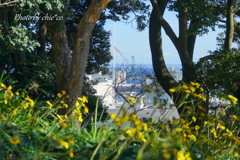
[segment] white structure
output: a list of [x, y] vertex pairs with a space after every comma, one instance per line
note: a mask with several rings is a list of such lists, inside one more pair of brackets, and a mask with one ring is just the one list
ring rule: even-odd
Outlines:
[[176, 81], [178, 81], [182, 80], [182, 78], [181, 71], [177, 69], [173, 66], [169, 67], [168, 66], [168, 70], [169, 72]]
[[96, 96], [100, 98], [102, 101], [103, 99], [103, 104], [106, 106], [113, 106], [113, 105], [115, 102], [114, 98], [113, 97], [113, 96], [115, 93], [114, 89], [112, 85], [113, 85], [113, 81], [112, 80], [108, 80], [105, 82], [100, 82], [96, 85], [93, 88], [97, 91]]
[[121, 83], [126, 84], [126, 80], [127, 74], [125, 70], [121, 70], [123, 71], [115, 71], [116, 82], [117, 84]]
[[[108, 112], [110, 113], [115, 112], [115, 113], [119, 112], [120, 108], [124, 105], [124, 108], [130, 113], [137, 111], [137, 115], [142, 118], [150, 118], [156, 120], [156, 121], [162, 118], [167, 118], [172, 119], [173, 117], [178, 118], [179, 118], [179, 116], [176, 110], [177, 109], [170, 109], [170, 105], [172, 104], [171, 99], [167, 94], [164, 94], [163, 97], [164, 99], [168, 99], [168, 105], [166, 106], [162, 106], [162, 109], [157, 109], [154, 105], [154, 97], [157, 96], [153, 93], [141, 93], [142, 89], [143, 86], [139, 84], [127, 84], [126, 81], [126, 71], [117, 71], [116, 73], [118, 78], [116, 79], [117, 85], [114, 85], [114, 83], [110, 76], [110, 74], [108, 75], [104, 75], [98, 74], [90, 75], [88, 76], [90, 80], [97, 80], [99, 83], [93, 87], [97, 91], [96, 96], [97, 96], [101, 99], [102, 99], [104, 105], [108, 108]], [[135, 105], [134, 103], [134, 108], [131, 108], [129, 104], [127, 103], [125, 99], [129, 97], [135, 97], [136, 103]]]

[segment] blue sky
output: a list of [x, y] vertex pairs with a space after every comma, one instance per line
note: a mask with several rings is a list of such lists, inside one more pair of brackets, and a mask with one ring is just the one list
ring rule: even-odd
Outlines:
[[[132, 24], [126, 24], [122, 22], [115, 22], [115, 32], [114, 36], [115, 42], [115, 46], [124, 56], [131, 64], [132, 60], [131, 56], [134, 56], [135, 64], [152, 64], [148, 36], [148, 28], [141, 32], [139, 32], [130, 25]], [[216, 49], [216, 45], [217, 43], [216, 38], [218, 34], [222, 30], [217, 29], [217, 31], [211, 31], [207, 34], [206, 34], [201, 37], [197, 37], [194, 53], [194, 62], [197, 62], [199, 58], [208, 55], [208, 51], [210, 50], [212, 51]], [[165, 57], [165, 62], [168, 64], [181, 64], [178, 54], [175, 48], [170, 40], [166, 35], [163, 30], [163, 50]], [[164, 16], [165, 18], [172, 27], [176, 34], [178, 35], [178, 22], [174, 12], [166, 12]], [[115, 50], [116, 63], [118, 64], [127, 63], [121, 55]], [[110, 31], [113, 31], [114, 26], [112, 21], [108, 21], [105, 28]], [[113, 37], [111, 43], [113, 46]]]

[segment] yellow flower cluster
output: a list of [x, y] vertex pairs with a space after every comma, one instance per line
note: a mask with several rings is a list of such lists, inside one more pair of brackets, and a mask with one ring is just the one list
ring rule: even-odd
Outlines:
[[189, 152], [185, 154], [184, 153], [182, 150], [179, 150], [177, 153], [177, 157], [176, 155], [177, 160], [192, 160], [191, 156]]
[[202, 100], [205, 101], [206, 101], [206, 98], [202, 93], [204, 90], [199, 83], [190, 82], [190, 84], [186, 84], [178, 86], [179, 87], [172, 88], [168, 91], [171, 93], [175, 92], [179, 93], [180, 92], [192, 95], [192, 96]]
[[60, 98], [62, 98], [65, 94], [66, 96], [66, 92], [64, 91], [63, 91], [62, 92], [57, 94], [57, 97]]
[[11, 100], [14, 96], [13, 92], [12, 91], [12, 86], [8, 86], [8, 88], [4, 83], [0, 83], [0, 91], [4, 90], [3, 91], [3, 95], [1, 95], [0, 104], [2, 102], [4, 104], [8, 104], [9, 100]]
[[[240, 142], [238, 136], [237, 138], [238, 130], [233, 131], [228, 128], [223, 121], [220, 120], [217, 116], [209, 114], [205, 114], [201, 116], [204, 118], [203, 125], [192, 125], [194, 124], [192, 123], [196, 121], [196, 117], [199, 118], [203, 113], [199, 114], [194, 111], [190, 106], [186, 106], [188, 107], [184, 107], [188, 110], [192, 110], [191, 114], [188, 116], [192, 116], [192, 119], [188, 118], [188, 120], [182, 119], [174, 119], [171, 124], [171, 128], [169, 130], [170, 135], [177, 138], [184, 147], [186, 151], [186, 152], [181, 151], [175, 152], [174, 153], [177, 159], [181, 160], [184, 159], [191, 159], [190, 154], [190, 153], [194, 155], [194, 151], [193, 153], [189, 148], [189, 144], [191, 146], [192, 144], [196, 145], [200, 147], [207, 145], [209, 148], [213, 150], [212, 153], [221, 152], [224, 145], [224, 147], [228, 146], [229, 150], [229, 152], [233, 152], [234, 149], [238, 151], [239, 151]], [[236, 115], [231, 115], [231, 120], [236, 123], [240, 120]], [[203, 110], [202, 106], [198, 106], [199, 109]], [[237, 155], [236, 151], [232, 154]], [[184, 153], [188, 153], [189, 154], [184, 154]]]
[[20, 140], [18, 136], [14, 136], [13, 135], [12, 140], [9, 141], [9, 143], [16, 145], [21, 142], [20, 141]]
[[116, 114], [117, 113], [110, 113], [111, 120], [112, 118], [117, 127], [119, 127], [123, 125], [126, 122], [130, 122], [130, 123], [132, 126], [128, 128], [125, 132], [129, 137], [133, 137], [140, 141], [145, 142], [147, 141], [145, 137], [143, 132], [148, 130], [149, 129], [147, 123], [145, 123], [139, 119], [139, 117], [135, 114], [128, 114], [126, 110], [124, 110], [123, 108], [122, 113], [118, 118]]
[[67, 100], [68, 100], [69, 96], [67, 95], [65, 91], [61, 91], [63, 92], [57, 94], [57, 97], [55, 101], [54, 102], [46, 101], [48, 108], [52, 109], [67, 108], [68, 108], [68, 104], [64, 102]]
[[68, 152], [70, 158], [73, 158], [74, 156], [74, 150], [71, 148], [69, 148], [69, 145], [73, 145], [74, 143], [74, 139], [72, 135], [68, 135], [65, 140], [61, 138], [59, 139], [54, 135], [50, 136], [51, 139], [58, 142], [59, 145], [66, 149], [69, 149]]
[[[29, 112], [32, 112], [35, 104], [34, 100], [33, 100], [27, 96], [24, 96], [24, 92], [22, 92], [22, 95], [19, 95], [19, 92], [13, 93], [12, 90], [12, 86], [7, 86], [3, 83], [0, 83], [0, 92], [1, 96], [0, 99], [0, 103], [2, 106], [2, 111], [4, 111], [5, 110], [9, 112], [3, 112], [6, 114], [12, 114], [12, 115], [2, 115], [5, 117], [14, 118], [12, 120], [16, 118], [17, 120], [17, 115], [21, 114], [26, 113], [30, 116], [26, 118], [31, 118]], [[23, 111], [24, 109], [24, 113]], [[13, 115], [13, 117], [11, 116]]]
[[[73, 117], [77, 117], [77, 118], [79, 122], [83, 122], [83, 113], [85, 114], [89, 112], [88, 107], [87, 109], [86, 103], [88, 103], [88, 101], [86, 97], [84, 96], [80, 97], [78, 97], [77, 101], [75, 103], [74, 108], [73, 106], [74, 110], [72, 111], [72, 115]], [[83, 111], [80, 110], [83, 109]]]

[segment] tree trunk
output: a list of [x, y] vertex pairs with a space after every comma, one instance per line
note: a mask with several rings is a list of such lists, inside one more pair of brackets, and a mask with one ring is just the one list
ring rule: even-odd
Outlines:
[[226, 26], [226, 35], [224, 43], [224, 50], [229, 50], [229, 52], [232, 48], [232, 44], [234, 32], [234, 21], [233, 12], [235, 4], [236, 3], [235, 0], [228, 0], [227, 3], [227, 12], [226, 21], [227, 19]]
[[[169, 89], [170, 89], [176, 85], [176, 82], [169, 72], [165, 63], [162, 49], [162, 45], [161, 22], [159, 21], [158, 12], [157, 8], [153, 8], [150, 18], [149, 31], [149, 37], [150, 47], [152, 55], [152, 59], [153, 67], [155, 74], [156, 77], [158, 81], [166, 92], [170, 95]], [[161, 11], [160, 11], [163, 16], [164, 12], [167, 2], [161, 1], [161, 4], [159, 1], [159, 7], [161, 7]]]
[[[234, 0], [228, 0], [227, 3], [227, 8], [226, 25], [226, 36], [224, 42], [224, 47], [223, 49], [227, 51], [231, 51], [232, 49], [232, 45], [234, 33], [234, 14], [233, 14], [236, 3], [236, 1]], [[236, 83], [235, 83], [232, 88], [233, 95], [239, 99], [240, 99], [240, 85]], [[227, 52], [226, 54], [228, 54]]]
[[84, 16], [82, 18], [77, 27], [77, 35], [72, 56], [72, 60], [70, 73], [68, 85], [68, 92], [69, 94], [72, 99], [72, 101], [71, 105], [74, 105], [77, 98], [79, 96], [82, 94], [82, 88], [84, 80], [84, 76], [87, 64], [88, 56], [89, 56], [90, 40], [91, 34], [103, 10], [107, 5], [110, 1], [111, 0], [93, 0]]
[[[152, 3], [153, 8], [150, 19], [149, 34], [149, 38], [151, 51], [152, 55], [152, 59], [154, 71], [158, 81], [165, 91], [170, 95], [169, 90], [177, 85], [177, 84], [173, 77], [169, 73], [165, 63], [162, 48], [162, 41], [161, 28], [163, 28], [168, 36], [171, 40], [177, 50], [181, 60], [182, 65], [183, 79], [184, 82], [188, 83], [191, 81], [195, 80], [195, 72], [193, 66], [193, 54], [196, 37], [196, 35], [188, 35], [187, 12], [186, 7], [182, 6], [178, 9], [179, 15], [179, 37], [177, 37], [171, 27], [163, 17], [163, 14], [167, 4], [170, 1], [166, 0], [155, 1], [157, 0], [151, 0], [151, 5]], [[181, 100], [181, 96], [179, 94], [177, 99], [177, 95], [172, 95], [175, 97], [174, 102], [176, 105]], [[192, 21], [189, 27], [193, 27], [200, 21]], [[177, 109], [179, 114], [183, 113], [184, 106]]]
[[[55, 58], [57, 71], [56, 70], [57, 78], [58, 90], [60, 91], [65, 90], [70, 97], [69, 108], [59, 110], [59, 114], [65, 114], [69, 112], [69, 111], [74, 105], [77, 99], [82, 93], [82, 89], [87, 62], [89, 54], [90, 41], [91, 33], [94, 28], [99, 17], [103, 10], [109, 2], [111, 0], [92, 0], [92, 1], [87, 11], [79, 23], [77, 27], [77, 33], [74, 45], [73, 53], [71, 54], [69, 49], [67, 36], [65, 30], [58, 31], [58, 29], [51, 31], [51, 39], [53, 50], [55, 54]], [[60, 26], [56, 28], [61, 28]]]

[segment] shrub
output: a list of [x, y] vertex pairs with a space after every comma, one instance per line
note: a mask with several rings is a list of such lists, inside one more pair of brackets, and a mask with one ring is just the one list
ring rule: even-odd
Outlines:
[[[40, 103], [31, 99], [24, 90], [19, 90], [13, 93], [11, 86], [7, 86], [0, 80], [0, 109], [1, 113], [0, 126], [0, 154], [2, 159], [54, 159], [109, 160], [120, 159], [132, 160], [130, 159], [145, 160], [163, 159], [174, 160], [181, 160], [230, 159], [234, 160], [239, 158], [240, 147], [239, 132], [239, 114], [235, 114], [240, 110], [235, 105], [237, 101], [235, 97], [229, 95], [225, 97], [232, 102], [223, 110], [206, 114], [200, 102], [193, 106], [189, 105], [184, 107], [186, 111], [184, 116], [179, 119], [175, 119], [172, 121], [165, 120], [157, 122], [153, 121], [143, 122], [135, 113], [128, 113], [127, 109], [122, 108], [118, 114], [112, 113], [108, 122], [99, 125], [102, 116], [98, 114], [98, 103], [96, 103], [96, 108], [95, 113], [91, 118], [91, 122], [84, 122], [84, 115], [89, 111], [86, 105], [87, 101], [87, 97], [79, 97], [73, 108], [71, 116], [57, 114], [58, 108], [64, 107], [68, 107], [65, 101], [68, 97], [64, 91], [56, 96], [56, 100], [52, 102]], [[180, 104], [188, 104], [189, 99], [195, 102], [199, 102], [205, 98], [201, 93], [200, 84], [192, 83], [189, 85], [185, 85], [172, 89], [171, 92], [176, 92], [180, 94], [186, 94]], [[203, 121], [202, 126], [196, 123], [199, 119]], [[134, 106], [135, 99], [130, 99]]]

